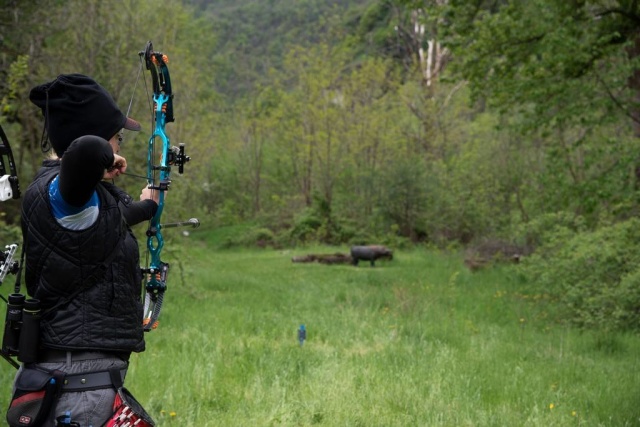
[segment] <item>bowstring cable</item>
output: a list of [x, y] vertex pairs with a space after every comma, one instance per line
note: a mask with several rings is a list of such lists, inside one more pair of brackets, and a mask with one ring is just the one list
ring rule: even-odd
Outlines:
[[[140, 57], [140, 63], [137, 74], [129, 104], [126, 113], [126, 117], [128, 118], [132, 108], [133, 100], [135, 95], [142, 70], [143, 64], [142, 57]], [[122, 175], [125, 175], [146, 180], [149, 177], [127, 172], [122, 173]], [[145, 80], [145, 91], [147, 95], [148, 100], [148, 91], [146, 87], [146, 78]]]

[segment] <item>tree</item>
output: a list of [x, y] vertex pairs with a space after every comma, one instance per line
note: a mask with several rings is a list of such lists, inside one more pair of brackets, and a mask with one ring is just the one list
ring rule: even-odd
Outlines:
[[531, 129], [543, 126], [552, 128], [580, 125], [590, 127], [619, 121], [620, 116], [633, 116], [636, 108], [633, 101], [637, 97], [638, 57], [637, 51], [640, 16], [640, 7], [636, 1], [569, 1], [561, 0], [503, 1], [478, 1], [472, 6], [469, 2], [454, 0], [442, 9], [442, 17], [448, 21], [447, 43], [454, 51], [457, 57], [455, 68], [459, 75], [468, 80], [476, 98], [485, 98], [505, 112], [520, 112], [525, 114]]
[[[441, 8], [441, 16], [447, 22], [445, 41], [455, 56], [450, 71], [469, 82], [473, 99], [499, 111], [508, 119], [506, 123], [517, 128], [528, 140], [537, 139], [543, 143], [538, 147], [546, 153], [546, 170], [536, 185], [554, 199], [559, 195], [555, 209], [572, 209], [577, 213], [589, 215], [595, 220], [605, 212], [612, 213], [611, 198], [618, 200], [616, 214], [628, 215], [637, 203], [626, 190], [629, 173], [636, 169], [637, 160], [633, 154], [639, 143], [625, 138], [624, 134], [639, 136], [637, 127], [639, 83], [638, 30], [640, 7], [637, 1], [617, 1], [513, 0], [472, 2], [453, 0]], [[622, 211], [617, 210], [621, 205], [627, 205]]]

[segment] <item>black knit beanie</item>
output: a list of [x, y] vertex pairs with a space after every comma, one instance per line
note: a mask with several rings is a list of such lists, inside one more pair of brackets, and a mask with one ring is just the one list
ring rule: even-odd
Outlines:
[[30, 100], [41, 109], [45, 119], [45, 126], [52, 146], [58, 156], [62, 155], [73, 140], [85, 135], [96, 135], [108, 140], [123, 128], [134, 131], [138, 131], [142, 128], [138, 122], [125, 116], [120, 110], [109, 93], [90, 77], [79, 74], [60, 75], [53, 81], [34, 87], [30, 93]]

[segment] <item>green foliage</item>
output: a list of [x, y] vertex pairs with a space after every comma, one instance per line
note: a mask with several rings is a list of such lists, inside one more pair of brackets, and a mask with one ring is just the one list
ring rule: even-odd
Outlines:
[[587, 231], [587, 228], [584, 219], [585, 218], [563, 211], [537, 216], [531, 221], [516, 228], [515, 234], [522, 240], [522, 243], [535, 247], [543, 247], [552, 248], [574, 237], [578, 234]]
[[313, 210], [305, 210], [296, 220], [290, 232], [293, 241], [299, 241], [303, 243], [312, 241], [316, 241], [317, 232], [322, 225], [322, 220]]
[[250, 95], [256, 87], [271, 83], [268, 78], [272, 69], [286, 73], [287, 68], [283, 61], [292, 46], [301, 46], [308, 47], [321, 43], [337, 44], [346, 38], [342, 25], [345, 16], [358, 15], [361, 8], [372, 0], [329, 0], [320, 2], [303, 0], [258, 1], [237, 1], [229, 0], [204, 2], [192, 0], [191, 3], [200, 3], [203, 10], [202, 15], [211, 22], [218, 39], [216, 43], [217, 53], [207, 60], [215, 71], [213, 81], [220, 92], [230, 95], [230, 102]]
[[246, 223], [240, 225], [226, 226], [222, 227], [205, 224], [197, 230], [193, 232], [192, 236], [200, 242], [211, 248], [216, 249], [236, 247], [241, 245], [239, 236], [242, 236], [250, 234], [252, 229], [256, 228], [255, 224]]
[[[640, 141], [629, 117], [637, 114], [633, 99], [640, 88], [632, 82], [640, 60], [634, 49], [633, 17], [638, 15], [637, 2], [566, 2], [561, 0], [449, 2], [405, 0], [357, 1], [164, 1], [162, 9], [152, 0], [60, 1], [42, 0], [7, 4], [7, 30], [3, 42], [1, 94], [25, 189], [42, 156], [39, 149], [43, 120], [28, 101], [28, 89], [63, 72], [88, 72], [106, 86], [124, 110], [134, 91], [137, 55], [148, 39], [170, 56], [176, 121], [166, 127], [173, 144], [184, 142], [192, 159], [183, 176], [176, 176], [167, 203], [167, 218], [178, 220], [197, 216], [210, 227], [237, 227], [239, 231], [221, 239], [228, 246], [252, 246], [261, 240], [277, 247], [324, 242], [333, 244], [387, 242], [397, 247], [419, 242], [436, 247], [455, 247], [489, 237], [536, 246], [609, 224], [636, 216], [639, 212], [637, 157]], [[131, 173], [145, 173], [148, 130], [128, 135], [123, 150]], [[130, 114], [141, 121], [148, 116], [142, 73]], [[441, 54], [437, 78], [426, 84], [423, 57], [430, 49]], [[135, 196], [144, 182], [127, 178], [117, 182]], [[7, 204], [6, 223], [17, 224], [20, 210]]]
[[252, 248], [257, 247], [278, 246], [275, 234], [269, 229], [258, 227], [251, 227], [239, 231], [233, 234], [229, 235], [220, 243], [219, 247], [229, 249], [227, 248], [239, 247]]
[[631, 74], [629, 66], [635, 59], [629, 58], [619, 36], [626, 37], [626, 22], [638, 14], [638, 6], [628, 14], [615, 12], [620, 2], [613, 2], [609, 5], [590, 5], [586, 2], [568, 2], [561, 0], [536, 0], [527, 2], [507, 1], [492, 9], [488, 6], [496, 2], [481, 2], [486, 8], [473, 8], [460, 2], [452, 2], [444, 13], [453, 25], [445, 27], [452, 47], [460, 60], [453, 64], [454, 69], [468, 79], [476, 98], [486, 98], [504, 113], [511, 115], [516, 111], [523, 112], [528, 130], [538, 130], [542, 127], [554, 128], [617, 121], [629, 105], [621, 109], [615, 104], [631, 102], [632, 93], [627, 85], [627, 79]]
[[16, 243], [22, 245], [22, 235], [21, 230], [19, 226], [14, 224], [8, 224], [4, 221], [6, 221], [4, 212], [0, 212], [0, 250], [4, 250], [5, 245], [10, 244]]
[[640, 220], [630, 220], [601, 228], [593, 232], [574, 233], [562, 228], [547, 232], [546, 243], [539, 247], [535, 255], [526, 260], [524, 270], [535, 284], [536, 291], [548, 294], [560, 303], [562, 310], [561, 315], [563, 319], [584, 327], [603, 328], [610, 330], [640, 330], [640, 259]]
[[426, 237], [424, 227], [421, 221], [421, 213], [428, 207], [427, 199], [429, 192], [429, 181], [423, 165], [411, 161], [401, 160], [398, 165], [388, 170], [383, 178], [385, 191], [381, 198], [385, 218], [392, 224], [397, 225], [399, 233], [416, 241]]
[[299, 216], [295, 218], [294, 223], [288, 233], [291, 242], [336, 244], [348, 241], [350, 237], [350, 233], [345, 233], [341, 226], [332, 215], [331, 208], [328, 202], [320, 196], [316, 195], [312, 207], [305, 210]]
[[10, 121], [15, 120], [18, 114], [19, 105], [17, 102], [28, 89], [25, 84], [28, 71], [28, 67], [29, 55], [19, 55], [16, 59], [10, 66], [7, 77], [7, 92], [3, 97], [1, 103], [2, 116], [7, 117]]

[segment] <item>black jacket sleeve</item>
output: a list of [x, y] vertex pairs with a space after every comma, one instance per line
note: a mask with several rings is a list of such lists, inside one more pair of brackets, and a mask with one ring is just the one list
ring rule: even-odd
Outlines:
[[59, 187], [63, 199], [72, 206], [83, 206], [91, 197], [98, 183], [102, 180], [105, 170], [113, 164], [114, 160], [113, 150], [108, 141], [97, 136], [87, 135], [73, 141], [62, 157], [59, 178]]
[[120, 201], [119, 205], [126, 221], [131, 226], [132, 226], [151, 219], [156, 213], [158, 206], [155, 201], [147, 199], [148, 200], [134, 201], [127, 205]]
[[150, 220], [155, 214], [158, 208], [157, 202], [149, 199], [140, 201], [134, 201], [132, 197], [125, 191], [115, 185], [115, 184], [103, 181], [102, 184], [118, 201], [118, 205], [127, 224], [133, 226], [145, 221]]

